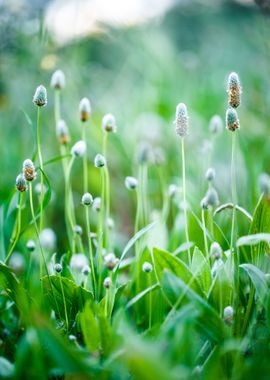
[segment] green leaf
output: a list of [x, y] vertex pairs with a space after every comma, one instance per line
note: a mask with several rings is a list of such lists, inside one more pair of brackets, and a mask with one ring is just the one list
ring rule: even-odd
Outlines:
[[198, 248], [199, 247], [195, 247], [193, 254], [191, 266], [191, 271], [198, 281], [204, 292], [207, 296], [207, 294], [210, 288], [212, 282], [212, 278], [211, 271], [209, 263], [203, 254]]
[[262, 303], [264, 302], [266, 295], [268, 291], [267, 281], [266, 280], [265, 275], [260, 269], [255, 266], [251, 264], [241, 264], [240, 267], [241, 268], [247, 273], [254, 286], [256, 290], [257, 295], [260, 299]]
[[212, 285], [209, 291], [208, 298], [209, 303], [222, 313], [224, 308], [225, 307], [229, 305], [231, 301], [231, 296], [233, 289], [232, 279], [230, 279], [226, 270], [225, 265], [229, 264], [229, 262], [225, 262], [227, 263], [221, 267], [217, 272], [212, 283]]
[[78, 285], [73, 281], [67, 278], [56, 275], [48, 276], [44, 276], [42, 280], [45, 296], [49, 301], [52, 307], [61, 319], [65, 320], [65, 315], [64, 302], [61, 285], [62, 280], [63, 290], [67, 311], [69, 319], [74, 320], [76, 315], [78, 311], [82, 310], [86, 302], [93, 299], [93, 294], [89, 291]]
[[[253, 221], [251, 224], [249, 233], [252, 235], [262, 233], [270, 233], [270, 200], [266, 197], [263, 194], [260, 198], [253, 215]], [[266, 250], [269, 254], [269, 248], [268, 244], [263, 243], [258, 246], [259, 247], [252, 248], [252, 253], [255, 254], [263, 254]]]
[[249, 246], [256, 245], [262, 242], [265, 243], [270, 244], [270, 233], [256, 233], [258, 234], [254, 234], [240, 237], [237, 241], [237, 243], [236, 243], [238, 247], [241, 246]]
[[143, 291], [139, 293], [128, 302], [126, 306], [127, 309], [131, 307], [132, 306], [146, 295], [154, 290], [160, 286], [159, 284], [155, 284], [151, 286], [143, 290]]
[[202, 290], [197, 280], [185, 263], [175, 256], [168, 252], [157, 248], [153, 248], [153, 256], [154, 268], [157, 276], [157, 280], [161, 282], [163, 271], [166, 269], [177, 276], [177, 277], [181, 278], [183, 282], [187, 284], [196, 292], [201, 295], [203, 294]]
[[86, 345], [89, 351], [93, 353], [98, 351], [100, 347], [100, 335], [98, 326], [98, 322], [95, 314], [93, 306], [95, 306], [90, 302], [86, 302], [85, 306], [83, 311], [79, 313], [79, 315], [78, 319], [80, 324], [84, 339]]

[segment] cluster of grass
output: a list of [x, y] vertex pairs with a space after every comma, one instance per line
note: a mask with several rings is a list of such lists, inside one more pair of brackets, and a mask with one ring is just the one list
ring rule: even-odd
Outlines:
[[[63, 119], [62, 106], [65, 101], [65, 77], [62, 71], [55, 71], [50, 82], [54, 92], [54, 122], [59, 151], [49, 160], [43, 161], [43, 145], [40, 136], [47, 103], [47, 90], [42, 85], [37, 88], [33, 100], [37, 110], [35, 148], [33, 155], [22, 163], [22, 171], [16, 179], [16, 188], [1, 206], [1, 243], [5, 258], [0, 264], [1, 308], [0, 334], [1, 340], [0, 375], [5, 378], [45, 379], [49, 378], [154, 379], [242, 379], [257, 376], [261, 379], [267, 379], [269, 371], [268, 361], [270, 337], [269, 247], [270, 241], [270, 180], [267, 174], [260, 176], [261, 194], [252, 213], [246, 210], [241, 200], [244, 189], [236, 187], [239, 123], [236, 109], [240, 104], [241, 88], [237, 73], [230, 74], [228, 85], [229, 103], [226, 116], [226, 131], [219, 116], [212, 117], [208, 134], [212, 145], [203, 149], [207, 172], [197, 177], [195, 186], [203, 188], [201, 199], [195, 199], [189, 189], [189, 172], [186, 173], [186, 135], [189, 128], [192, 135], [193, 121], [189, 119], [187, 107], [182, 103], [177, 106], [175, 123], [178, 152], [174, 161], [182, 163], [182, 174], [178, 169], [180, 165], [175, 165], [174, 182], [168, 181], [162, 152], [143, 141], [138, 146], [133, 172], [118, 180], [134, 200], [135, 208], [131, 214], [134, 233], [124, 247], [121, 243], [121, 236], [113, 222], [113, 215], [122, 214], [120, 199], [112, 212], [111, 172], [117, 172], [112, 156], [110, 140], [117, 129], [117, 123], [113, 115], [106, 113], [101, 122], [102, 143], [92, 164], [89, 159], [89, 130], [97, 129], [92, 120], [91, 103], [86, 97], [82, 99], [78, 108], [78, 121], [81, 140], [71, 142], [68, 127]], [[213, 154], [217, 141], [227, 134], [233, 136], [230, 150], [231, 160], [226, 169], [229, 173], [231, 193], [229, 202], [220, 204], [215, 182]], [[64, 251], [56, 250], [53, 226], [46, 223], [46, 213], [54, 194], [54, 185], [47, 174], [48, 167], [62, 167], [60, 183], [62, 195], [57, 201], [63, 203], [64, 219], [59, 221], [64, 231]], [[94, 182], [98, 191], [95, 198], [90, 194]], [[174, 127], [170, 126], [167, 133], [174, 133]], [[73, 175], [74, 164], [79, 174]], [[97, 174], [92, 178], [93, 165]]]

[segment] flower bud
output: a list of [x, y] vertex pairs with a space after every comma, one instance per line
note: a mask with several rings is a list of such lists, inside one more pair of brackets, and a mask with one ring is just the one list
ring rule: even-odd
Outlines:
[[55, 232], [50, 228], [46, 228], [42, 230], [40, 234], [40, 243], [43, 248], [49, 250], [54, 250], [56, 246], [56, 242], [57, 240]]
[[136, 178], [129, 176], [125, 178], [125, 185], [128, 190], [135, 190], [137, 188], [138, 184], [138, 180]]
[[270, 176], [266, 173], [262, 173], [259, 177], [259, 186], [261, 193], [263, 193], [268, 196], [270, 195]]
[[100, 168], [105, 166], [106, 164], [106, 160], [104, 156], [100, 154], [97, 154], [95, 157], [94, 161], [95, 167]]
[[177, 193], [178, 188], [177, 187], [175, 184], [170, 184], [168, 188], [168, 195], [170, 198], [174, 198]]
[[234, 131], [240, 128], [240, 124], [236, 110], [232, 108], [228, 108], [226, 112], [226, 126], [229, 131]]
[[88, 276], [91, 272], [91, 270], [89, 266], [87, 265], [85, 265], [82, 269], [82, 273], [84, 276]]
[[113, 219], [109, 217], [107, 221], [107, 225], [110, 231], [111, 230], [113, 229], [115, 224], [114, 225], [114, 220]]
[[79, 106], [80, 118], [81, 121], [84, 122], [88, 120], [90, 116], [91, 112], [91, 105], [89, 99], [85, 97], [86, 98], [81, 99]]
[[210, 187], [207, 192], [205, 196], [201, 202], [201, 207], [206, 210], [210, 207], [215, 207], [219, 204], [219, 200], [217, 191], [212, 187]]
[[224, 321], [229, 325], [231, 325], [233, 321], [233, 319], [234, 311], [232, 306], [228, 306], [224, 308], [223, 315]]
[[102, 122], [102, 127], [104, 131], [109, 132], [113, 132], [115, 133], [117, 129], [115, 118], [112, 114], [107, 114], [103, 117]]
[[231, 107], [236, 108], [240, 105], [241, 101], [241, 95], [242, 91], [240, 81], [237, 73], [233, 72], [229, 74], [228, 81], [228, 85], [227, 89], [228, 95], [228, 103]]
[[42, 85], [41, 85], [37, 87], [33, 98], [33, 103], [39, 107], [46, 106], [47, 104], [47, 92], [46, 88]]
[[212, 134], [216, 135], [220, 134], [223, 130], [223, 123], [222, 118], [218, 115], [214, 115], [210, 120], [209, 126], [209, 130]]
[[26, 244], [26, 247], [29, 252], [33, 252], [35, 250], [36, 246], [36, 245], [34, 241], [35, 240], [28, 240]]
[[56, 263], [54, 266], [54, 269], [56, 273], [61, 273], [62, 271], [62, 265], [60, 263]]
[[98, 212], [100, 211], [101, 207], [101, 198], [99, 197], [95, 197], [97, 198], [94, 198], [92, 206], [93, 210], [97, 211]]
[[152, 272], [152, 264], [148, 262], [144, 262], [142, 268], [143, 272], [148, 273]]
[[103, 284], [106, 289], [109, 289], [112, 283], [112, 281], [110, 277], [106, 277], [104, 280]]
[[65, 75], [62, 70], [56, 70], [52, 75], [50, 84], [52, 88], [57, 89], [63, 89], [65, 86]]
[[82, 200], [81, 201], [83, 205], [87, 206], [91, 206], [93, 203], [93, 198], [91, 194], [87, 192], [88, 193], [86, 193], [82, 196]]
[[151, 148], [150, 144], [144, 141], [143, 141], [138, 144], [137, 153], [137, 159], [140, 165], [141, 164], [147, 163], [151, 161]]
[[116, 257], [114, 253], [111, 253], [107, 254], [104, 258], [105, 265], [107, 269], [112, 270], [113, 270], [115, 266], [116, 266], [119, 261]]
[[82, 253], [78, 253], [73, 255], [72, 256], [70, 261], [70, 265], [69, 263], [71, 269], [77, 272], [81, 272], [83, 268], [87, 265], [88, 265], [86, 256]]
[[27, 181], [32, 181], [34, 180], [36, 176], [35, 167], [33, 163], [30, 159], [26, 159], [23, 163], [23, 172], [24, 176]]
[[215, 178], [215, 169], [213, 168], [208, 168], [206, 172], [206, 176], [205, 174], [206, 179], [208, 182], [212, 182]]
[[78, 235], [82, 235], [83, 231], [81, 226], [77, 225], [75, 225], [74, 228], [74, 233]]
[[221, 247], [218, 242], [214, 242], [211, 244], [210, 251], [210, 255], [213, 259], [214, 260], [221, 259], [222, 257], [222, 251]]
[[188, 123], [188, 119], [189, 119], [186, 105], [183, 103], [179, 103], [176, 108], [175, 122], [174, 120], [176, 132], [180, 137], [184, 137], [187, 135], [188, 131], [188, 127], [189, 127]]
[[70, 137], [68, 128], [64, 120], [63, 121], [62, 119], [58, 121], [56, 131], [59, 143], [63, 145], [65, 145], [69, 143], [70, 141]]
[[80, 140], [74, 144], [71, 149], [71, 154], [74, 156], [78, 157], [82, 157], [86, 152], [86, 143], [82, 140]]
[[25, 178], [23, 174], [19, 174], [16, 178], [16, 187], [18, 191], [23, 192], [27, 190], [27, 184]]

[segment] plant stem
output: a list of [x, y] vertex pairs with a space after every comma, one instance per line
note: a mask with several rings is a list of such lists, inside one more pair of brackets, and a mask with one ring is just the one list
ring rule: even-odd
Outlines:
[[40, 199], [40, 214], [39, 227], [39, 231], [41, 232], [43, 224], [43, 209], [44, 189], [44, 185], [43, 166], [43, 162], [41, 150], [40, 133], [40, 107], [37, 107], [37, 147], [39, 163], [41, 175], [40, 184], [41, 184]]
[[19, 198], [18, 210], [16, 220], [16, 231], [15, 236], [13, 240], [13, 242], [10, 248], [7, 256], [5, 260], [6, 265], [7, 264], [10, 258], [19, 238], [21, 229], [21, 215], [23, 200], [24, 193], [19, 192], [18, 196]]
[[85, 206], [85, 212], [86, 224], [86, 228], [88, 240], [89, 252], [89, 256], [91, 268], [93, 283], [93, 289], [94, 297], [96, 294], [96, 281], [94, 263], [93, 252], [92, 247], [91, 234], [89, 218], [89, 207]]
[[203, 208], [202, 209], [201, 215], [202, 217], [203, 233], [204, 238], [205, 252], [207, 259], [207, 261], [208, 259], [210, 264], [210, 260], [208, 247], [207, 234], [206, 229], [205, 216], [205, 212]]
[[[152, 291], [150, 291], [149, 294], [149, 329], [151, 329], [152, 325]], [[149, 276], [148, 283], [149, 287], [151, 287], [151, 273], [148, 273], [148, 278]]]
[[187, 213], [186, 191], [186, 183], [185, 164], [185, 157], [184, 142], [184, 138], [181, 138], [181, 146], [182, 166], [182, 172], [183, 192], [183, 200], [184, 206], [183, 204], [184, 209], [185, 227], [186, 243], [187, 241], [188, 247], [188, 258], [189, 266], [191, 263], [191, 256], [189, 244], [188, 222]]
[[61, 274], [59, 276], [60, 280], [60, 284], [63, 300], [64, 305], [64, 309], [66, 324], [67, 330], [68, 332], [69, 325], [67, 311], [65, 296], [63, 286]]
[[102, 279], [102, 268], [103, 248], [103, 238], [104, 216], [105, 196], [105, 176], [103, 168], [101, 168], [101, 206], [100, 210], [99, 229], [99, 245], [98, 266], [98, 273], [99, 277], [98, 282], [98, 299], [101, 293]]
[[[83, 156], [83, 186], [84, 192], [85, 194], [88, 190], [88, 176], [87, 159], [87, 150], [86, 148], [86, 152]], [[86, 130], [86, 124], [87, 123], [83, 122], [82, 129], [82, 139], [85, 143], [87, 148]]]
[[236, 137], [236, 133], [232, 133], [232, 143], [231, 162], [231, 183], [232, 199], [233, 205], [232, 216], [231, 235], [230, 250], [232, 256], [233, 253], [234, 240], [235, 228], [235, 206], [237, 203], [237, 194], [236, 187], [235, 168], [235, 157]]

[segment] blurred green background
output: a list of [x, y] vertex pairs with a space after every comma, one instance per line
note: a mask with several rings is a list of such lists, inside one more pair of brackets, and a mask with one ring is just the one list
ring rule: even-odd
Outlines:
[[[124, 187], [125, 175], [136, 175], [136, 153], [139, 142], [147, 140], [153, 148], [162, 148], [166, 160], [162, 170], [167, 183], [180, 183], [181, 165], [179, 143], [176, 139], [173, 123], [176, 104], [180, 102], [187, 103], [190, 116], [190, 131], [186, 144], [188, 187], [188, 198], [194, 211], [198, 211], [207, 186], [203, 179], [208, 163], [207, 142], [210, 137], [208, 130], [209, 120], [215, 114], [220, 114], [224, 120], [227, 102], [226, 89], [226, 77], [231, 70], [239, 74], [243, 88], [243, 103], [238, 113], [241, 125], [237, 163], [238, 190], [241, 196], [240, 205], [244, 205], [251, 212], [255, 206], [258, 195], [257, 177], [263, 171], [270, 172], [269, 155], [269, 99], [270, 95], [269, 20], [264, 11], [250, 1], [170, 1], [156, 16], [125, 22], [125, 7], [120, 7], [118, 11], [124, 21], [117, 23], [114, 18], [106, 17], [98, 24], [99, 29], [72, 39], [74, 23], [66, 23], [65, 13], [60, 10], [64, 2], [14, 1], [1, 1], [0, 24], [1, 37], [0, 46], [0, 147], [1, 151], [0, 204], [6, 200], [13, 189], [16, 176], [20, 172], [23, 160], [32, 157], [35, 147], [36, 108], [32, 103], [32, 98], [37, 85], [42, 84], [48, 88], [48, 106], [41, 111], [43, 157], [46, 161], [60, 154], [55, 136], [53, 90], [49, 87], [51, 75], [55, 69], [62, 69], [66, 75], [66, 87], [61, 95], [63, 117], [69, 126], [73, 143], [81, 137], [78, 107], [81, 98], [87, 96], [91, 100], [93, 115], [88, 131], [89, 150], [88, 155], [90, 164], [101, 148], [101, 117], [108, 112], [115, 114], [118, 127], [118, 133], [109, 138], [109, 163], [112, 180], [112, 213], [118, 230], [124, 238], [132, 232], [134, 200]], [[45, 225], [52, 227], [57, 233], [60, 247], [64, 246], [66, 237], [63, 231], [63, 180], [61, 163], [50, 164], [46, 169], [54, 193], [53, 200], [46, 211]], [[212, 164], [217, 172], [216, 184], [222, 204], [230, 200], [230, 153], [231, 135], [226, 130], [215, 142]], [[154, 166], [150, 168], [149, 185], [149, 200], [152, 209], [161, 209], [160, 179]], [[82, 190], [81, 163], [79, 159], [72, 174], [76, 205], [79, 205]], [[91, 183], [90, 191], [97, 197], [100, 193], [99, 172], [89, 164]], [[78, 27], [88, 17], [80, 7], [82, 2], [69, 2]], [[58, 28], [68, 31], [64, 40], [55, 35], [55, 22]], [[54, 24], [48, 21], [53, 12]], [[89, 21], [89, 31], [95, 15]]]

